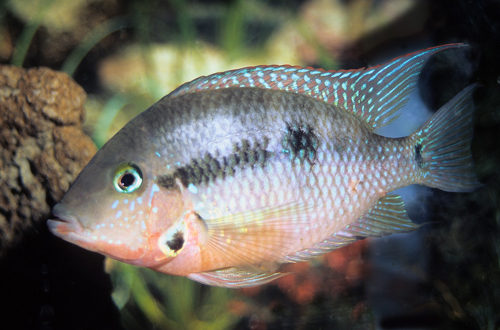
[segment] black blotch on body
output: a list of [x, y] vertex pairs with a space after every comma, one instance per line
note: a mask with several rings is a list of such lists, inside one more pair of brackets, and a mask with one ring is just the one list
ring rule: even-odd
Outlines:
[[290, 159], [294, 162], [297, 158], [300, 162], [306, 161], [313, 165], [317, 155], [317, 151], [319, 147], [319, 140], [312, 128], [309, 124], [302, 124], [304, 125], [286, 123], [286, 129], [282, 141], [283, 152], [289, 155]]
[[416, 161], [418, 166], [421, 168], [423, 167], [423, 159], [421, 153], [422, 146], [421, 144], [417, 144], [415, 147], [415, 161]]
[[168, 176], [162, 176], [157, 179], [157, 183], [159, 186], [169, 190], [177, 188], [176, 187], [175, 178], [172, 176], [166, 175]]
[[214, 156], [208, 152], [203, 158], [193, 159], [184, 166], [177, 168], [173, 174], [161, 177], [158, 181], [159, 185], [167, 189], [175, 189], [175, 182], [178, 178], [185, 188], [191, 183], [195, 185], [206, 184], [213, 181], [217, 178], [223, 179], [228, 176], [233, 176], [237, 168], [241, 169], [246, 167], [265, 166], [271, 157], [273, 152], [266, 150], [269, 141], [265, 136], [261, 142], [257, 141], [252, 144], [247, 140], [242, 140], [241, 142], [234, 145], [232, 154], [225, 156]]
[[170, 240], [166, 242], [166, 243], [171, 250], [175, 252], [179, 251], [183, 246], [184, 244], [184, 240], [183, 233], [182, 231], [178, 231], [172, 236], [174, 237]]

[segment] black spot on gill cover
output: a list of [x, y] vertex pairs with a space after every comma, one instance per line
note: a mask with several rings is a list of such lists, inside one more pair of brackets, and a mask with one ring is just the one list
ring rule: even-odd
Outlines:
[[260, 166], [261, 167], [265, 166], [272, 155], [272, 152], [266, 150], [269, 140], [265, 136], [261, 142], [257, 141], [252, 145], [248, 140], [243, 140], [239, 143], [235, 144], [233, 148], [233, 153], [226, 156], [213, 155], [207, 152], [204, 158], [193, 159], [187, 165], [177, 168], [173, 174], [164, 176], [158, 180], [158, 184], [164, 188], [169, 189], [175, 189], [175, 180], [179, 179], [183, 186], [187, 187], [191, 183], [197, 185], [212, 182], [217, 178], [223, 179], [228, 176], [233, 176], [236, 170], [240, 168]]
[[184, 242], [183, 232], [181, 231], [177, 231], [174, 235], [172, 239], [166, 242], [166, 243], [171, 250], [175, 252], [176, 252], [183, 248]]
[[415, 160], [420, 168], [423, 168], [423, 159], [421, 153], [422, 146], [421, 144], [417, 144], [415, 147]]
[[308, 123], [303, 125], [286, 123], [286, 129], [282, 141], [283, 153], [288, 154], [291, 160], [294, 161], [298, 158], [301, 162], [306, 161], [313, 165], [317, 155], [317, 151], [319, 147], [319, 140], [312, 128]]

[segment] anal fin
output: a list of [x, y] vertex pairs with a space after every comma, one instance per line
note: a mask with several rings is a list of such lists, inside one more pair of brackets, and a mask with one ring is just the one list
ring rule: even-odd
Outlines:
[[225, 268], [227, 269], [213, 270], [215, 271], [189, 274], [187, 277], [195, 281], [208, 285], [232, 288], [238, 288], [249, 287], [264, 284], [286, 275], [289, 273], [273, 272], [256, 272], [239, 268]]
[[318, 243], [311, 247], [286, 256], [283, 262], [299, 262], [306, 261], [352, 243], [360, 239], [385, 236], [395, 233], [407, 233], [419, 228], [421, 226], [414, 223], [410, 220], [404, 207], [404, 202], [400, 195], [386, 195], [378, 200], [378, 202], [369, 210], [367, 214], [347, 226], [330, 237]]

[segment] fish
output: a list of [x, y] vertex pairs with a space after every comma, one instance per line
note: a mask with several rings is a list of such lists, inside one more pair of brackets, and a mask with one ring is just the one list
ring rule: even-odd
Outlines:
[[476, 176], [470, 146], [473, 133], [474, 84], [465, 88], [445, 104], [419, 129], [409, 136], [391, 139], [374, 133], [375, 129], [391, 123], [408, 100], [408, 95], [416, 86], [420, 72], [430, 56], [442, 50], [464, 47], [464, 44], [448, 44], [415, 52], [374, 67], [337, 71], [282, 65], [248, 67], [204, 76], [182, 85], [130, 121], [102, 147], [78, 176], [62, 199], [53, 209], [53, 218], [46, 223], [53, 234], [81, 247], [129, 264], [150, 268], [163, 273], [186, 277], [207, 285], [237, 288], [264, 284], [288, 274], [286, 264], [307, 261], [361, 239], [410, 232], [421, 227], [409, 219], [401, 196], [390, 192], [407, 185], [418, 184], [451, 192], [471, 192], [481, 186]]

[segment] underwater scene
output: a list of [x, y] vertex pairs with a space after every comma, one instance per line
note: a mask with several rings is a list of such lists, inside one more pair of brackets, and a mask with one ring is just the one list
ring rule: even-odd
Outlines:
[[0, 329], [152, 329], [237, 330], [304, 329], [500, 329], [500, 0], [435, 0], [144, 0], [3, 0], [0, 6]]

